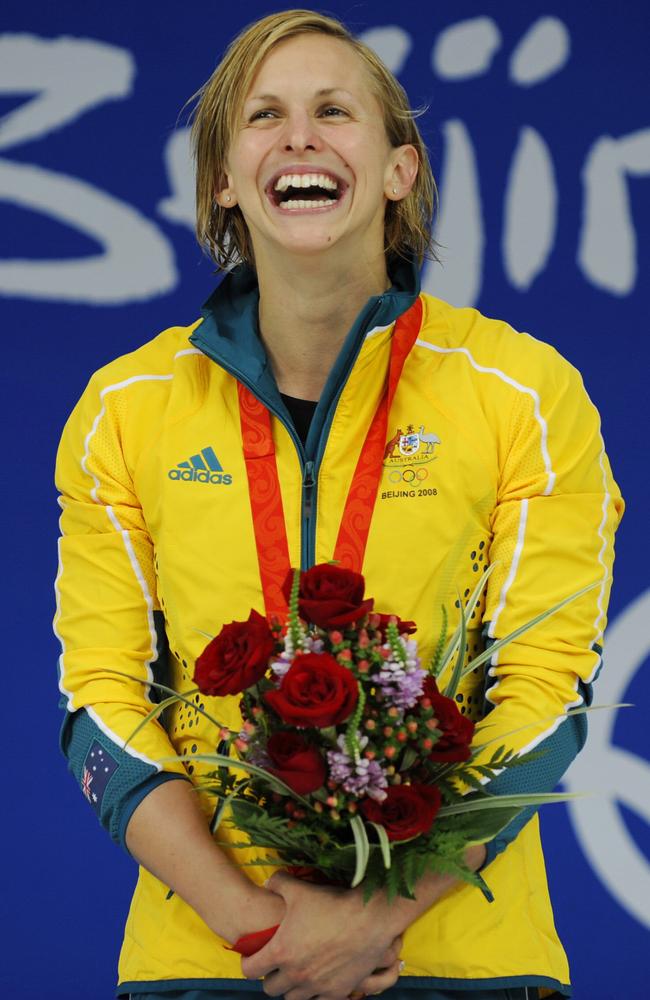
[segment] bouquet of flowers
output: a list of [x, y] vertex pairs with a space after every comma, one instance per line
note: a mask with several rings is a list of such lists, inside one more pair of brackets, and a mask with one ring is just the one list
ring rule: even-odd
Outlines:
[[[218, 752], [194, 757], [216, 766], [200, 783], [218, 799], [212, 827], [228, 822], [247, 837], [234, 847], [257, 847], [266, 852], [248, 864], [279, 865], [299, 876], [351, 887], [362, 884], [366, 899], [377, 889], [412, 898], [417, 881], [428, 871], [450, 873], [488, 890], [480, 876], [467, 868], [462, 856], [469, 845], [489, 841], [525, 807], [568, 797], [554, 794], [491, 796], [484, 783], [498, 772], [530, 761], [535, 754], [516, 756], [502, 745], [486, 756], [487, 743], [472, 747], [474, 724], [460, 712], [454, 697], [461, 678], [491, 657], [498, 649], [578, 595], [563, 601], [465, 664], [467, 624], [491, 570], [487, 569], [460, 614], [460, 621], [450, 637], [443, 608], [443, 628], [430, 664], [421, 664], [415, 639], [416, 623], [373, 611], [373, 599], [365, 597], [363, 576], [333, 564], [322, 564], [287, 578], [288, 620], [271, 622], [253, 609], [247, 621], [227, 623], [197, 659], [194, 679], [200, 692], [208, 696], [241, 695], [242, 729], [234, 733], [220, 726]], [[237, 950], [257, 950], [268, 937], [236, 944]]]

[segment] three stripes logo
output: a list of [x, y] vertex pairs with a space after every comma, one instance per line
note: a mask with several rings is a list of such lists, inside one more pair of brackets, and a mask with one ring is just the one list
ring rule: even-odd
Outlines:
[[232, 481], [232, 475], [224, 472], [222, 467], [213, 448], [208, 446], [198, 453], [191, 456], [188, 460], [179, 462], [176, 467], [168, 470], [168, 478], [188, 482], [196, 482], [212, 484], [230, 485]]

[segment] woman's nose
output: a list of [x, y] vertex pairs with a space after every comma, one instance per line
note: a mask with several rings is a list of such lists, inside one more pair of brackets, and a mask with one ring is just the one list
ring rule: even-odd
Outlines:
[[318, 150], [322, 145], [322, 141], [314, 124], [309, 115], [305, 114], [297, 114], [287, 118], [283, 132], [282, 141], [283, 147], [286, 152], [301, 152], [305, 150]]

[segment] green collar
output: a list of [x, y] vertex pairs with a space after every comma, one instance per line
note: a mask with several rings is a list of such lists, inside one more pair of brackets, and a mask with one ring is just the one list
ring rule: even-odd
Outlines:
[[[229, 272], [204, 305], [202, 312], [203, 319], [190, 338], [191, 343], [250, 387], [256, 395], [277, 411], [284, 409], [258, 329], [259, 290], [254, 269], [242, 264]], [[369, 299], [359, 313], [348, 334], [323, 392], [322, 402], [332, 397], [345, 381], [369, 330], [378, 326], [388, 326], [410, 307], [420, 292], [419, 272], [415, 261], [400, 261], [391, 273], [393, 284], [387, 292]]]

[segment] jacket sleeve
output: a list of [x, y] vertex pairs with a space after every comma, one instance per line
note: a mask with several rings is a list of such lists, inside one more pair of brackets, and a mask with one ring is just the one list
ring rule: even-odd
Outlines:
[[180, 760], [162, 765], [160, 761], [176, 754], [160, 721], [148, 723], [132, 740], [128, 739], [152, 707], [157, 696], [147, 682], [161, 679], [154, 674], [164, 666], [164, 632], [157, 600], [152, 542], [132, 483], [132, 470], [127, 459], [123, 431], [128, 422], [130, 393], [146, 391], [146, 385], [130, 380], [105, 387], [96, 375], [65, 426], [57, 458], [56, 478], [61, 509], [58, 574], [56, 584], [57, 608], [54, 627], [62, 649], [59, 664], [59, 684], [65, 716], [60, 743], [82, 792], [115, 841], [124, 845], [126, 826], [135, 807], [152, 788], [165, 780], [188, 777]]
[[[579, 373], [547, 345], [538, 345], [543, 352], [538, 390], [517, 391], [501, 446], [502, 470], [498, 502], [493, 513], [490, 561], [497, 564], [489, 582], [484, 622], [487, 644], [492, 644], [569, 595], [595, 583], [595, 587], [493, 655], [486, 679], [486, 716], [477, 728], [475, 743], [491, 742], [485, 758], [501, 745], [520, 755], [532, 749], [542, 752], [536, 760], [501, 773], [488, 783], [493, 794], [552, 791], [586, 739], [586, 715], [566, 716], [567, 710], [591, 703], [591, 686], [601, 666], [602, 640], [611, 581], [614, 533], [623, 512], [623, 503], [605, 455], [598, 414], [586, 393]], [[536, 810], [528, 808], [488, 846], [487, 863], [510, 843]]]

